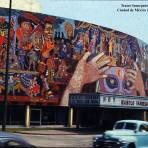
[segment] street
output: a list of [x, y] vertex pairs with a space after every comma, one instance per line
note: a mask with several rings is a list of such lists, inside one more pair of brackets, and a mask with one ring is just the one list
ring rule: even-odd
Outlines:
[[93, 135], [39, 135], [23, 134], [17, 134], [20, 135], [31, 144], [35, 145], [33, 146], [42, 147], [91, 147], [92, 143], [92, 139]]

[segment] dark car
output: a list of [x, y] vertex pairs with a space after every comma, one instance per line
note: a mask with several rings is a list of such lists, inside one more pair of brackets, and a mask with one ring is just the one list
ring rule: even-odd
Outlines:
[[18, 147], [23, 148], [34, 148], [36, 147], [30, 144], [22, 138], [21, 137], [21, 136], [14, 134], [6, 132], [0, 132], [0, 147], [5, 148], [20, 148]]

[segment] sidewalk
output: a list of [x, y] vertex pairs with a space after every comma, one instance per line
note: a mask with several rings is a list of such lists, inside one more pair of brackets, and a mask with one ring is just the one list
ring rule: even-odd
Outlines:
[[69, 127], [67, 127], [63, 125], [47, 125], [43, 126], [45, 125], [39, 126], [30, 126], [30, 128], [27, 128], [23, 126], [11, 125], [7, 125], [7, 127], [6, 127], [8, 132], [11, 132], [23, 134], [38, 135], [88, 135], [92, 134], [92, 135], [100, 133], [98, 132], [100, 131], [90, 128], [82, 128], [82, 127], [78, 129], [77, 130], [76, 126], [72, 126], [71, 128]]
[[76, 135], [81, 133], [71, 131], [57, 130], [36, 130], [34, 131], [18, 131], [17, 133], [23, 134], [38, 135]]
[[31, 130], [22, 130], [15, 133], [19, 133], [23, 134], [38, 135], [84, 135], [97, 134], [100, 132], [94, 129], [88, 128], [80, 128], [78, 129], [74, 126], [70, 128], [71, 127], [60, 126], [62, 125], [58, 126], [60, 125], [52, 125], [50, 126], [43, 126], [41, 127], [45, 129], [38, 129], [38, 127], [32, 127]]

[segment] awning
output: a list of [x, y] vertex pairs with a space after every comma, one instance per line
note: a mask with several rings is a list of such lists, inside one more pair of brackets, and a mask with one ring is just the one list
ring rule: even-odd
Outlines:
[[112, 108], [122, 108], [137, 109], [148, 110], [148, 97], [135, 96], [119, 95], [104, 93], [77, 93], [73, 94], [70, 94], [69, 99], [69, 106], [72, 107], [95, 107]]

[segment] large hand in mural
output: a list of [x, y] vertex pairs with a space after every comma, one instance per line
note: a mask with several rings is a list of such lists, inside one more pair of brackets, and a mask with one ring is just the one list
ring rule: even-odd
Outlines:
[[[137, 64], [135, 62], [134, 64], [134, 69], [136, 70], [131, 69], [127, 69], [126, 76], [126, 77], [128, 81], [127, 85], [128, 85], [130, 90], [135, 90], [135, 94], [133, 95], [145, 96], [144, 85], [140, 69], [139, 69]], [[133, 85], [130, 84], [132, 83]]]
[[67, 105], [68, 103], [68, 98], [70, 93], [77, 93], [81, 92], [81, 90], [84, 85], [84, 84], [93, 82], [99, 80], [97, 79], [102, 79], [107, 77], [108, 76], [103, 73], [108, 69], [109, 69], [109, 65], [111, 65], [111, 59], [108, 57], [107, 59], [103, 52], [98, 54], [98, 55], [93, 58], [92, 60], [88, 61], [87, 60], [91, 54], [92, 53], [89, 52], [85, 53], [81, 60], [79, 62], [73, 75], [73, 76], [70, 81], [64, 93], [62, 100], [61, 105]]
[[109, 57], [108, 58], [104, 58], [106, 57], [104, 53], [103, 52], [94, 57], [92, 60], [88, 61], [87, 60], [91, 54], [90, 52], [87, 52], [80, 61], [77, 66], [76, 72], [77, 70], [77, 75], [80, 77], [78, 78], [82, 77], [81, 81], [82, 83], [82, 87], [85, 84], [93, 82], [98, 80], [99, 79], [107, 77], [108, 76], [103, 73], [109, 68], [109, 64], [111, 61]]

